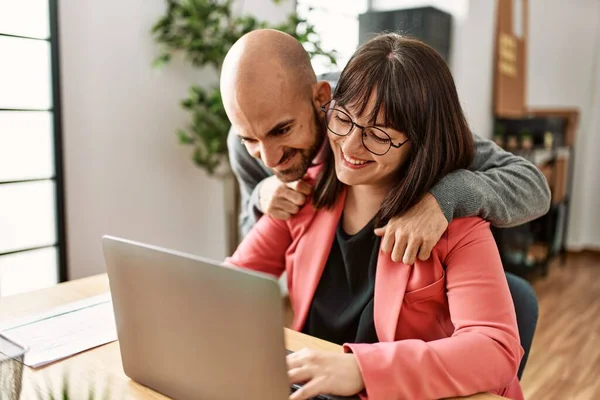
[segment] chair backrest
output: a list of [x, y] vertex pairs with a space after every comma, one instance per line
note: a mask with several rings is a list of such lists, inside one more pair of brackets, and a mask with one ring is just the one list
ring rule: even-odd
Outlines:
[[506, 273], [509, 289], [512, 296], [516, 314], [517, 321], [521, 344], [524, 350], [524, 355], [521, 361], [518, 373], [519, 380], [521, 379], [529, 354], [536, 328], [539, 314], [538, 303], [537, 297], [534, 290], [527, 280], [508, 272]]

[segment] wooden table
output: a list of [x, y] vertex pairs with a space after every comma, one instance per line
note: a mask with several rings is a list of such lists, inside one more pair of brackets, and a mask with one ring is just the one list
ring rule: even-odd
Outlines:
[[[51, 391], [56, 394], [60, 392], [64, 377], [68, 376], [69, 388], [74, 394], [73, 398], [88, 398], [87, 393], [93, 387], [101, 399], [157, 399], [166, 400], [167, 398], [130, 380], [124, 373], [121, 362], [118, 341], [96, 348], [39, 369], [25, 368], [22, 399], [34, 399], [39, 400], [48, 396], [40, 397], [39, 393], [47, 394]], [[104, 274], [60, 284], [51, 288], [4, 298], [0, 298], [0, 324], [12, 319], [40, 313], [67, 303], [108, 292], [109, 288], [107, 276]], [[340, 346], [285, 328], [286, 347], [292, 350], [298, 350], [306, 347], [331, 351], [342, 351]], [[503, 398], [489, 394], [479, 394], [467, 398], [473, 400], [498, 400]]]

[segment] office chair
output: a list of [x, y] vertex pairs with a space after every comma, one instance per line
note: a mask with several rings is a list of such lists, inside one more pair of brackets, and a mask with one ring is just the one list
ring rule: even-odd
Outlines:
[[511, 273], [506, 272], [507, 279], [510, 292], [513, 299], [516, 315], [521, 344], [524, 350], [524, 354], [519, 367], [518, 374], [518, 378], [520, 381], [528, 358], [536, 327], [539, 313], [537, 296], [528, 281]]

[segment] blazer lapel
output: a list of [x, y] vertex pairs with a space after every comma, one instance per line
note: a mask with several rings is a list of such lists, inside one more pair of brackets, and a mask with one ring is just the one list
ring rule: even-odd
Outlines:
[[374, 321], [376, 330], [378, 337], [381, 342], [389, 342], [394, 341], [404, 296], [412, 268], [412, 266], [401, 263], [394, 263], [389, 255], [384, 253], [380, 250], [378, 260], [375, 281], [374, 308]]
[[293, 284], [297, 293], [294, 303], [295, 320], [292, 328], [299, 331], [304, 324], [310, 308], [314, 295], [330, 253], [335, 236], [336, 228], [343, 210], [345, 199], [345, 190], [333, 210], [323, 210], [315, 211], [316, 215], [304, 234], [302, 244], [298, 246], [296, 253], [297, 255], [294, 264]]

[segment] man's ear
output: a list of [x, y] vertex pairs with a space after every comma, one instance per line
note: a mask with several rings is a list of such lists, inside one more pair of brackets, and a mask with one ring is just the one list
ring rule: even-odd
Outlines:
[[315, 103], [316, 108], [319, 108], [331, 100], [331, 95], [332, 95], [330, 83], [326, 81], [319, 81], [313, 85], [313, 99]]

